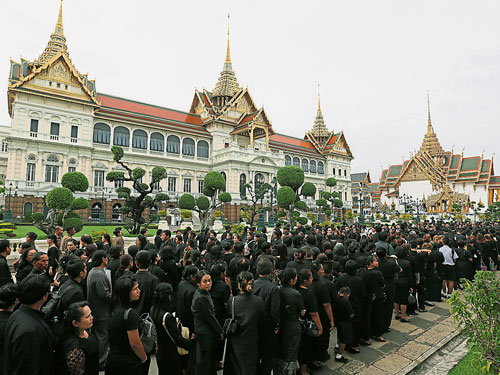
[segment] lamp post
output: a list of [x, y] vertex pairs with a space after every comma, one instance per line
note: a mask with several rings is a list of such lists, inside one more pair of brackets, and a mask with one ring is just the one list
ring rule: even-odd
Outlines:
[[360, 212], [360, 213], [358, 217], [358, 222], [362, 224], [364, 223], [364, 199], [362, 190], [360, 190], [359, 202]]
[[419, 216], [420, 212], [420, 208], [423, 208], [423, 203], [421, 199], [417, 198], [415, 198], [414, 203], [415, 207], [417, 211], [417, 214], [416, 221], [418, 225], [420, 222], [420, 218]]
[[9, 185], [8, 196], [8, 205], [7, 209], [5, 213], [4, 220], [6, 222], [12, 222], [12, 213], [10, 207], [11, 199], [12, 181]]
[[414, 202], [412, 196], [408, 196], [405, 194], [403, 194], [399, 199], [399, 204], [404, 206], [404, 211], [406, 215], [407, 212], [407, 207], [413, 205]]
[[105, 193], [107, 193], [107, 189], [104, 187], [103, 186], [102, 193], [102, 197], [101, 208], [99, 216], [99, 222], [104, 224], [105, 220], [104, 205]]
[[274, 197], [277, 191], [277, 181], [276, 177], [273, 177], [271, 184], [270, 199], [270, 207], [271, 209], [269, 219], [269, 226], [270, 228], [274, 228], [275, 223], [274, 222], [274, 211], [273, 207], [274, 203]]

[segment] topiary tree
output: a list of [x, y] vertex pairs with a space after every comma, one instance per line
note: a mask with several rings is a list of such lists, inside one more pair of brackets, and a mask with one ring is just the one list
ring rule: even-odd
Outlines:
[[225, 189], [226, 181], [220, 172], [213, 171], [206, 174], [204, 180], [203, 195], [199, 197], [195, 200], [191, 194], [187, 193], [182, 195], [179, 199], [179, 208], [182, 209], [192, 210], [198, 213], [201, 224], [201, 231], [205, 230], [209, 226], [213, 213], [224, 204], [231, 201], [231, 196], [229, 193], [222, 191]]
[[279, 185], [281, 186], [277, 193], [277, 198], [278, 206], [286, 210], [288, 222], [291, 224], [294, 216], [293, 212], [295, 208], [306, 212], [308, 208], [306, 203], [300, 200], [300, 196], [307, 197], [313, 197], [316, 193], [316, 189], [315, 185], [309, 182], [304, 183], [304, 173], [302, 169], [296, 166], [286, 166], [278, 169], [277, 178]]
[[62, 187], [55, 188], [48, 192], [45, 198], [45, 203], [49, 210], [46, 216], [41, 213], [37, 213], [33, 214], [33, 224], [39, 229], [47, 234], [54, 234], [56, 225], [61, 225], [65, 228], [73, 225], [79, 232], [83, 227], [83, 221], [80, 215], [74, 211], [86, 209], [90, 206], [88, 200], [84, 198], [74, 198], [73, 192], [85, 192], [89, 186], [88, 178], [81, 172], [68, 172], [62, 176], [61, 181]]
[[[118, 181], [131, 181], [134, 192], [128, 187], [120, 187], [116, 189], [119, 198], [124, 199], [124, 203], [120, 210], [125, 215], [131, 218], [132, 222], [129, 231], [132, 234], [139, 234], [141, 225], [147, 222], [143, 216], [145, 209], [154, 207], [155, 200], [151, 195], [153, 192], [155, 184], [161, 181], [167, 177], [167, 173], [165, 168], [159, 166], [153, 167], [149, 184], [141, 182], [147, 172], [142, 168], [138, 167], [133, 169], [123, 162], [124, 152], [122, 147], [116, 146], [112, 146], [113, 160], [126, 170], [125, 172], [117, 171], [109, 172], [106, 176], [106, 180], [111, 182]], [[157, 200], [162, 202], [163, 192], [162, 194]]]
[[[256, 215], [260, 213], [263, 208], [264, 208], [262, 203], [265, 195], [268, 191], [272, 188], [270, 184], [266, 183], [261, 183], [263, 184], [258, 185], [254, 188], [252, 184], [246, 183], [245, 186], [247, 195], [242, 197], [242, 199], [246, 199], [250, 201], [250, 205], [248, 207], [248, 211], [250, 215], [250, 224], [249, 222], [250, 227], [253, 227]], [[259, 201], [260, 201], [262, 206], [258, 207]]]

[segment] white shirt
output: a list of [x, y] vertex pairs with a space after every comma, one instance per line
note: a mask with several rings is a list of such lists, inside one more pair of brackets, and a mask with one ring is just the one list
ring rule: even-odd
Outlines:
[[444, 257], [444, 260], [443, 265], [455, 265], [455, 264], [454, 260], [458, 258], [458, 255], [449, 247], [445, 245], [439, 249], [440, 253], [442, 253]]

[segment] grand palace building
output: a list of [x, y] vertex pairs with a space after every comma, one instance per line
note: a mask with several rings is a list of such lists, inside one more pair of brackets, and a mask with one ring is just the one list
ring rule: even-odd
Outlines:
[[79, 171], [88, 176], [91, 187], [82, 196], [88, 198], [91, 204], [88, 211], [81, 215], [95, 220], [103, 208], [106, 221], [117, 221], [122, 202], [113, 190], [121, 184], [107, 182], [105, 177], [108, 172], [119, 169], [112, 158], [111, 147], [115, 144], [125, 149], [124, 161], [133, 168], [142, 167], [147, 171], [144, 182], [149, 181], [149, 174], [155, 166], [166, 166], [168, 178], [155, 186], [156, 191], [168, 192], [170, 199], [169, 205], [175, 208], [178, 197], [186, 192], [196, 195], [201, 193], [204, 175], [211, 170], [222, 172], [226, 179], [226, 189], [232, 196], [232, 202], [222, 208], [227, 219], [238, 220], [241, 205], [245, 203], [245, 183], [272, 182], [279, 168], [286, 165], [296, 165], [304, 170], [306, 180], [315, 184], [319, 191], [326, 189], [325, 182], [328, 177], [335, 177], [339, 183], [334, 189], [339, 192], [345, 209], [351, 208], [351, 192], [350, 163], [353, 157], [342, 131], [329, 131], [324, 122], [318, 96], [318, 109], [312, 129], [299, 138], [276, 133], [264, 109], [256, 106], [248, 90], [239, 85], [232, 67], [228, 32], [227, 51], [223, 69], [213, 90], [195, 90], [191, 106], [187, 112], [143, 103], [100, 93], [96, 90], [96, 82], [76, 70], [70, 58], [63, 29], [62, 2], [56, 26], [46, 47], [38, 58], [31, 61], [11, 61], [8, 86], [8, 110], [12, 120], [10, 126], [1, 131], [0, 173], [10, 194], [10, 203], [13, 217], [22, 216], [26, 211], [40, 212], [45, 209], [44, 198], [48, 191], [60, 185], [62, 175], [69, 171]]

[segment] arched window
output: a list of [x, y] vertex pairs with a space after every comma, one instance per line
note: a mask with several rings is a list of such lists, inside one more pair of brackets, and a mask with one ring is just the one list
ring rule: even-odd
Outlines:
[[318, 163], [318, 173], [320, 174], [324, 174], [324, 163], [320, 161]]
[[110, 128], [111, 127], [104, 123], [98, 123], [94, 125], [93, 140], [93, 142], [97, 143], [106, 144], [110, 144], [110, 135], [111, 133]]
[[92, 221], [98, 221], [99, 219], [102, 208], [102, 207], [101, 203], [95, 203], [92, 205], [91, 212], [91, 217]]
[[24, 216], [28, 213], [33, 213], [33, 204], [30, 202], [25, 202], [23, 206], [23, 216]]
[[197, 155], [198, 157], [207, 158], [209, 157], [209, 146], [208, 142], [202, 140], [198, 142], [197, 147]]
[[242, 198], [246, 196], [246, 185], [245, 187], [246, 181], [246, 176], [243, 172], [241, 175], [240, 173], [240, 197]]
[[167, 138], [167, 151], [168, 153], [172, 153], [179, 154], [180, 152], [180, 138], [174, 135], [169, 135]]
[[311, 159], [309, 167], [311, 173], [316, 173], [316, 163], [313, 159], [312, 161]]
[[293, 165], [299, 167], [300, 167], [300, 159], [298, 157], [294, 157], [293, 160]]
[[263, 174], [257, 173], [254, 178], [254, 188], [255, 190], [259, 189], [264, 182], [264, 176], [262, 175]]
[[309, 164], [308, 160], [304, 158], [303, 160], [302, 158], [302, 168], [304, 172], [308, 172], [309, 170]]
[[223, 189], [222, 189], [225, 193], [226, 189], [227, 181], [227, 177], [225, 172], [220, 172], [223, 178], [226, 183]]
[[154, 131], [151, 135], [150, 140], [150, 150], [163, 152], [164, 150], [164, 137], [161, 133], [155, 132]]
[[115, 203], [112, 208], [112, 221], [115, 222], [120, 221], [121, 215], [121, 210], [120, 210], [122, 206], [120, 203]]
[[291, 157], [289, 155], [285, 155], [285, 166], [290, 166], [292, 163]]
[[113, 144], [118, 146], [129, 147], [130, 141], [130, 133], [128, 129], [122, 126], [119, 126], [114, 129], [114, 135]]
[[49, 155], [47, 158], [46, 163], [45, 178], [45, 182], [58, 182], [59, 170], [59, 158], [55, 155]]
[[134, 148], [143, 149], [147, 149], [148, 138], [147, 134], [144, 130], [138, 129], [134, 130], [132, 138], [132, 147]]
[[195, 143], [193, 139], [189, 138], [184, 138], [182, 144], [182, 153], [183, 155], [194, 156], [195, 154]]

